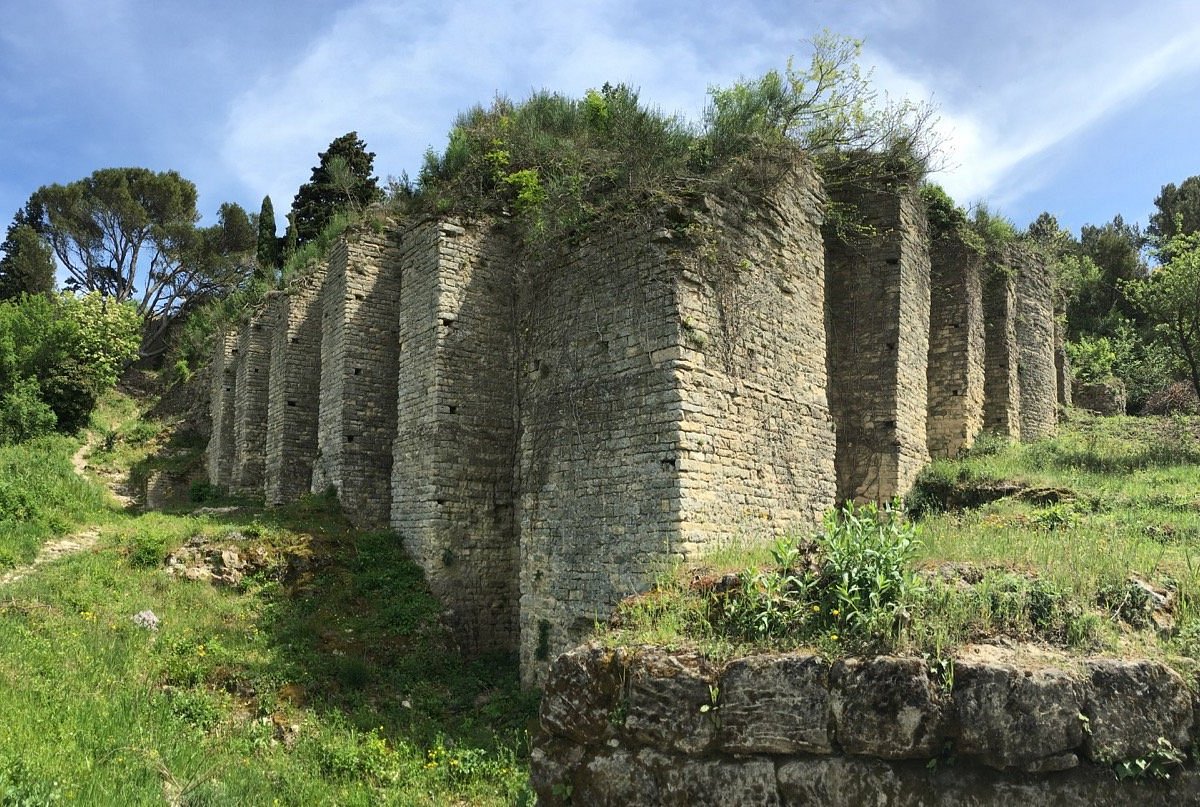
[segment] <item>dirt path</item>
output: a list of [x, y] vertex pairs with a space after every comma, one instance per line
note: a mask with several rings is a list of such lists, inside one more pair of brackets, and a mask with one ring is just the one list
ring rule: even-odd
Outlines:
[[[63, 557], [87, 550], [95, 546], [99, 538], [99, 531], [94, 528], [88, 528], [68, 536], [50, 541], [43, 545], [32, 562], [12, 569], [0, 576], [0, 586], [5, 586], [26, 577], [39, 567], [55, 561]], [[88, 465], [86, 460], [92, 446], [90, 434], [88, 439], [74, 454], [71, 459], [73, 468], [78, 475], [84, 476]], [[130, 506], [132, 499], [116, 488], [111, 481], [105, 480], [111, 493], [123, 506]]]

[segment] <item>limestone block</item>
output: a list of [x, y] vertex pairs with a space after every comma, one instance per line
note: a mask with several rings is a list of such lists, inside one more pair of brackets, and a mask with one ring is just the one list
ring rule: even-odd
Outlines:
[[880, 760], [834, 757], [789, 760], [780, 765], [777, 772], [778, 790], [784, 804], [808, 807], [857, 807], [861, 806], [911, 807], [938, 804], [928, 792], [923, 793], [918, 775]]
[[830, 663], [818, 656], [795, 654], [748, 657], [731, 662], [721, 675], [719, 708], [721, 748], [727, 752], [752, 754], [813, 753], [826, 754], [831, 752], [831, 712], [828, 685]]
[[627, 671], [627, 712], [624, 724], [625, 733], [638, 743], [658, 749], [694, 755], [702, 753], [712, 746], [716, 738], [716, 723], [713, 711], [717, 674], [698, 654], [670, 653], [658, 648], [642, 648], [630, 660]]
[[643, 749], [637, 759], [656, 773], [658, 798], [658, 804], [682, 807], [727, 807], [731, 805], [749, 805], [772, 807], [781, 803], [777, 786], [775, 766], [772, 760], [760, 757], [737, 760], [699, 760], [688, 758], [674, 758]]
[[595, 805], [599, 807], [625, 807], [636, 804], [662, 804], [656, 781], [651, 772], [631, 754], [622, 749], [611, 753], [600, 754], [590, 760], [573, 783], [569, 799], [558, 803]]
[[1076, 753], [1083, 743], [1083, 726], [1079, 718], [1084, 698], [1083, 685], [1064, 672], [1053, 669], [1025, 670], [1009, 665], [962, 661], [955, 664], [953, 699], [960, 732], [956, 746], [958, 752], [978, 757], [985, 764], [998, 768], [1036, 768], [1043, 771], [1073, 767], [1079, 762]]
[[932, 757], [939, 751], [948, 734], [949, 698], [930, 678], [923, 660], [881, 656], [867, 659], [845, 659], [835, 663], [830, 673], [831, 689], [830, 696], [838, 743], [846, 753], [868, 755], [891, 759]]
[[1088, 719], [1088, 730], [1085, 736], [1085, 749], [1088, 759], [1099, 762], [1115, 762], [1145, 756], [1158, 748], [1158, 738], [1165, 738], [1178, 749], [1188, 748], [1193, 718], [1192, 702], [1184, 681], [1176, 672], [1157, 662], [1142, 660], [1127, 661], [1110, 659], [1087, 662], [1085, 668], [1088, 675], [1084, 713]]
[[612, 731], [612, 722], [616, 717], [621, 696], [621, 665], [616, 653], [599, 645], [590, 644], [575, 648], [559, 656], [551, 666], [541, 701], [539, 717], [542, 728], [549, 733], [584, 745], [600, 741]]

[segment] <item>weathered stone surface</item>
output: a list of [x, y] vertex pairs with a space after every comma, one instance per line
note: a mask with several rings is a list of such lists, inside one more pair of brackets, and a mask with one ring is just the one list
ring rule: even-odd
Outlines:
[[783, 804], [807, 807], [902, 807], [909, 805], [928, 805], [937, 803], [934, 796], [922, 787], [922, 776], [917, 770], [877, 760], [834, 757], [791, 760], [779, 765], [777, 773], [778, 788]]
[[831, 753], [831, 711], [829, 695], [829, 662], [817, 656], [789, 654], [756, 656], [730, 662], [721, 675], [719, 711], [721, 748], [726, 752], [750, 754]]
[[624, 732], [635, 742], [662, 750], [694, 755], [705, 752], [714, 744], [716, 737], [716, 722], [712, 707], [716, 705], [717, 672], [699, 655], [692, 653], [670, 653], [659, 648], [647, 647], [635, 651], [627, 666], [627, 712], [624, 723]]
[[734, 760], [700, 760], [667, 756], [647, 750], [638, 753], [638, 761], [654, 772], [657, 782], [658, 804], [680, 807], [727, 807], [731, 805], [751, 805], [769, 807], [780, 804], [774, 761], [762, 757]]
[[924, 208], [913, 188], [878, 187], [865, 190], [856, 185], [851, 193], [844, 188], [833, 194], [834, 201], [854, 209], [873, 234], [852, 237], [848, 243], [835, 236], [826, 240], [826, 322], [828, 333], [829, 401], [837, 432], [836, 463], [839, 499], [885, 501], [907, 492], [920, 469], [928, 462], [927, 431], [930, 294], [930, 264]]
[[234, 448], [230, 484], [231, 490], [248, 495], [262, 496], [264, 481], [264, 457], [266, 440], [271, 338], [276, 325], [277, 309], [263, 303], [241, 326], [238, 339], [238, 358], [234, 391]]
[[1073, 404], [1073, 371], [1065, 347], [1066, 336], [1065, 331], [1065, 311], [1055, 310], [1055, 357], [1057, 392], [1057, 401], [1060, 408], [1070, 408]]
[[590, 760], [573, 781], [569, 800], [565, 803], [595, 805], [599, 807], [624, 807], [635, 804], [663, 804], [653, 773], [632, 754], [624, 751], [616, 751], [597, 755]]
[[1011, 267], [1007, 252], [989, 254], [984, 274], [985, 372], [984, 429], [1009, 439], [1020, 439], [1021, 418], [1020, 414], [1021, 400], [1018, 371], [1019, 355], [1016, 332], [1017, 308], [1015, 273]]
[[214, 334], [214, 351], [210, 367], [211, 436], [206, 452], [206, 465], [210, 484], [227, 487], [232, 480], [234, 449], [234, 408], [238, 358], [238, 333], [236, 328], [228, 327]]
[[1091, 383], [1075, 381], [1073, 387], [1073, 400], [1076, 407], [1106, 416], [1121, 415], [1126, 414], [1127, 404], [1127, 392], [1123, 381], [1117, 378], [1113, 378], [1106, 381]]
[[391, 230], [379, 232], [366, 226], [348, 232], [331, 247], [320, 299], [322, 326], [317, 443], [312, 485], [315, 494], [334, 488], [349, 520], [362, 527], [385, 527], [389, 523], [393, 440], [396, 430], [397, 356], [397, 306], [400, 290], [397, 247]]
[[1182, 678], [1176, 672], [1156, 662], [1105, 659], [1090, 662], [1085, 666], [1088, 676], [1084, 713], [1088, 720], [1085, 747], [1088, 758], [1098, 762], [1116, 762], [1145, 756], [1158, 748], [1158, 738], [1163, 737], [1180, 750], [1189, 746], [1193, 715], [1191, 697]]
[[1037, 768], [1044, 771], [1073, 767], [1078, 761], [1076, 754], [1083, 742], [1082, 723], [1079, 718], [1084, 698], [1083, 685], [1063, 671], [1052, 669], [1022, 669], [1008, 665], [961, 661], [955, 664], [953, 698], [959, 729], [956, 752], [978, 757], [985, 764], [998, 768]]
[[986, 262], [982, 253], [965, 243], [959, 234], [951, 232], [934, 239], [930, 245], [931, 277], [931, 297], [928, 377], [928, 448], [932, 458], [952, 458], [972, 446], [983, 426], [984, 382], [984, 330], [982, 285]]
[[551, 734], [585, 745], [595, 743], [612, 733], [613, 723], [618, 717], [616, 712], [624, 694], [621, 687], [623, 673], [622, 662], [615, 651], [593, 644], [575, 648], [559, 656], [551, 666], [541, 700], [539, 716], [542, 728]]
[[485, 221], [419, 221], [399, 231], [399, 271], [404, 280], [399, 309], [395, 440], [392, 445], [391, 524], [422, 568], [433, 593], [451, 610], [451, 623], [463, 649], [470, 654], [514, 651], [518, 646], [518, 551], [513, 498], [517, 391], [513, 351], [513, 278], [516, 272], [511, 239], [499, 228]]
[[1055, 360], [1055, 318], [1052, 279], [1045, 258], [1020, 244], [1009, 248], [1010, 262], [1016, 273], [1015, 284], [1017, 299], [1015, 333], [1017, 341], [1021, 436], [1022, 441], [1037, 440], [1053, 434], [1057, 426], [1058, 385]]
[[577, 771], [581, 770], [585, 752], [583, 747], [566, 740], [542, 738], [532, 750], [530, 757], [530, 784], [537, 797], [537, 803], [544, 806], [569, 804], [574, 788], [573, 781]]
[[276, 323], [271, 343], [267, 421], [264, 494], [267, 505], [278, 505], [294, 501], [311, 490], [313, 462], [317, 451], [317, 430], [320, 384], [321, 315], [319, 295], [327, 264], [321, 263], [310, 267], [290, 284], [286, 294], [275, 295], [269, 304], [276, 308]]
[[700, 196], [662, 217], [687, 223], [671, 230], [625, 222], [592, 229], [568, 250], [524, 264], [512, 296], [517, 314], [518, 491], [521, 663], [525, 682], [537, 684], [545, 660], [578, 641], [624, 597], [649, 586], [664, 558], [687, 559], [732, 536], [760, 542], [797, 525], [814, 524], [834, 500], [834, 435], [826, 401], [820, 187], [811, 165], [799, 164], [762, 189], [760, 198]]
[[1153, 807], [1200, 803], [1200, 778], [1195, 771], [1179, 771], [1166, 781], [1118, 781], [1107, 767], [1081, 766], [1068, 771], [1041, 776], [1015, 773], [1003, 773], [962, 763], [939, 766], [931, 772], [924, 763], [845, 757], [821, 757], [787, 760], [778, 766], [779, 793], [784, 804], [808, 807], [1059, 807]]
[[939, 751], [947, 736], [947, 720], [950, 709], [949, 698], [930, 678], [923, 660], [881, 656], [868, 659], [846, 659], [834, 663], [830, 675], [830, 698], [836, 729], [837, 742], [846, 753], [868, 755], [889, 759], [932, 757]]

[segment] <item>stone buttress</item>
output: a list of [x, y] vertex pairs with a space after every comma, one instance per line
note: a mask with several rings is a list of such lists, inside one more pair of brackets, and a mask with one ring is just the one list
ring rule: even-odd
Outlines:
[[313, 462], [317, 449], [317, 424], [319, 404], [321, 325], [319, 295], [325, 272], [325, 263], [319, 263], [311, 267], [283, 293], [273, 299], [278, 310], [276, 327], [272, 336], [267, 425], [265, 479], [265, 498], [268, 505], [275, 506], [294, 501], [311, 490]]
[[838, 499], [884, 502], [907, 491], [929, 457], [927, 446], [927, 369], [929, 346], [930, 268], [925, 213], [914, 189], [889, 187], [840, 189], [831, 193], [835, 201], [856, 212], [868, 231], [842, 237], [832, 234], [826, 240], [826, 320], [828, 332], [829, 400], [837, 430]]
[[358, 526], [381, 527], [388, 525], [390, 510], [392, 447], [396, 425], [397, 312], [401, 281], [394, 227], [383, 227], [380, 232], [366, 226], [348, 233], [331, 247], [321, 295], [322, 331], [317, 443], [312, 485], [314, 494], [333, 487], [348, 517]]

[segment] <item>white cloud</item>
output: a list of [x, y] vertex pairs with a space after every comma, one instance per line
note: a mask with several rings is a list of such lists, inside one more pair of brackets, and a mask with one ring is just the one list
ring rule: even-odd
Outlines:
[[[973, 97], [961, 95], [945, 103], [941, 111], [951, 167], [936, 177], [956, 199], [968, 202], [987, 197], [1001, 205], [1035, 190], [1052, 177], [1052, 170], [1030, 171], [1030, 165], [1129, 106], [1167, 79], [1200, 71], [1200, 18], [1194, 13], [1151, 15], [1139, 9], [1122, 18], [1099, 20], [1076, 16], [1071, 37], [1062, 39], [1054, 52], [1032, 52], [1022, 65], [997, 65], [994, 74], [980, 79], [987, 91]], [[899, 77], [911, 86], [928, 89], [930, 85], [911, 77]]]

